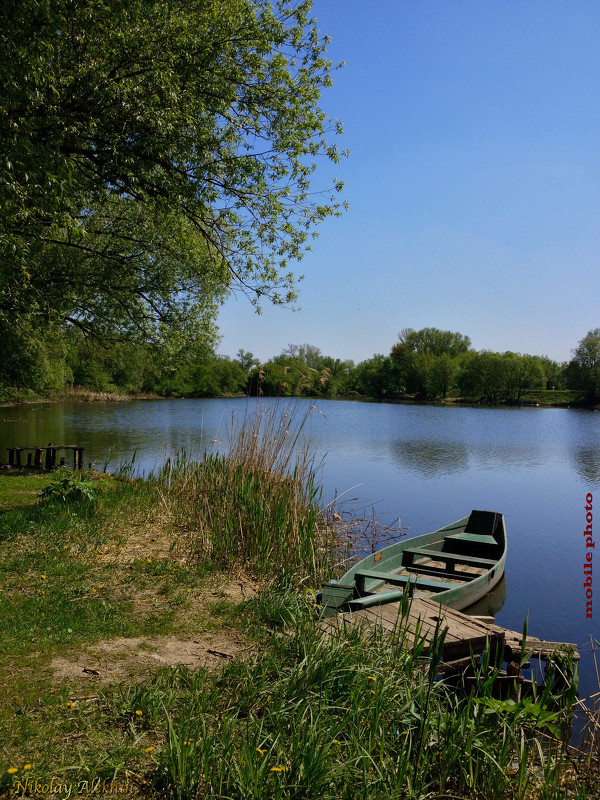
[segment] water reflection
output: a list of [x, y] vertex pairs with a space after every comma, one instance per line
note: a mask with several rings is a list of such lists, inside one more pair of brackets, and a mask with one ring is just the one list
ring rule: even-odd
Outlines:
[[472, 449], [473, 456], [484, 466], [496, 467], [500, 465], [523, 466], [537, 466], [544, 463], [539, 449], [534, 443], [502, 442], [477, 443]]
[[569, 454], [576, 471], [584, 480], [586, 485], [595, 486], [600, 485], [600, 448], [590, 445], [580, 445], [569, 448]]
[[390, 451], [396, 461], [412, 470], [421, 474], [426, 477], [433, 477], [440, 474], [448, 474], [466, 471], [469, 466], [469, 455], [467, 447], [461, 442], [441, 440], [413, 439], [392, 441], [389, 446]]
[[471, 616], [494, 616], [503, 608], [507, 594], [507, 587], [506, 578], [505, 575], [491, 592], [464, 611]]

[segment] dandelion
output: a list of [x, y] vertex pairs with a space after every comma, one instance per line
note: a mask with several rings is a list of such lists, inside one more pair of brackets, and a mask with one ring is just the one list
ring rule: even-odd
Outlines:
[[339, 745], [341, 745], [341, 741], [337, 740], [338, 739], [333, 739], [333, 743]]
[[370, 675], [369, 677], [368, 675], [368, 680], [374, 682], [376, 681], [376, 679], [375, 677]]
[[140, 717], [141, 717], [143, 713], [142, 711], [138, 709], [138, 710], [135, 711], [135, 714]]
[[28, 770], [32, 769], [32, 764], [28, 764], [24, 765], [24, 770]]
[[152, 559], [150, 558], [148, 558], [147, 560], [147, 564], [148, 562], [149, 564], [152, 563]]
[[72, 708], [74, 705], [74, 703], [70, 701], [65, 705], [69, 708]]
[[7, 770], [8, 774], [14, 774], [18, 772], [18, 768], [13, 768], [15, 767], [11, 768], [10, 768]]
[[262, 756], [264, 756], [267, 752], [267, 750], [265, 749], [257, 748], [257, 752]]
[[271, 767], [270, 771], [273, 772], [285, 772], [289, 771], [289, 767], [285, 766], [273, 766], [275, 767]]
[[151, 753], [154, 749], [154, 747], [152, 746], [145, 748], [144, 752], [148, 754], [149, 753]]
[[42, 578], [40, 579], [46, 579], [46, 575], [44, 574], [43, 573], [40, 577]]
[[92, 592], [95, 593], [98, 591], [94, 588], [93, 590], [92, 588]]

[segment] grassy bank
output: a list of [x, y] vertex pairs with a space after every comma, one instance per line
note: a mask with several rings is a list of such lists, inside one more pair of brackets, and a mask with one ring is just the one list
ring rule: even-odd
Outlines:
[[455, 693], [435, 679], [435, 651], [427, 658], [375, 633], [370, 640], [340, 634], [326, 640], [320, 635], [309, 590], [316, 587], [336, 549], [329, 524], [318, 510], [317, 469], [302, 441], [302, 420], [263, 415], [232, 431], [231, 456], [197, 463], [180, 454], [153, 479], [141, 481], [126, 474], [0, 474], [0, 768], [0, 795], [81, 796], [119, 792], [147, 798], [378, 798], [594, 798], [598, 792], [598, 740], [587, 747], [588, 764], [570, 759], [560, 728], [567, 714], [546, 696], [534, 704], [494, 702], [488, 682], [482, 682], [476, 695]]

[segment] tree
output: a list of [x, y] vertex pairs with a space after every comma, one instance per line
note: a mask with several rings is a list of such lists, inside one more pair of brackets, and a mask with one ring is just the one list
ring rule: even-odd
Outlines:
[[405, 328], [398, 334], [399, 342], [392, 347], [390, 355], [406, 391], [423, 397], [440, 395], [445, 397], [454, 386], [459, 369], [458, 359], [468, 351], [471, 343], [469, 338], [459, 333], [431, 328], [426, 328], [416, 331], [410, 328]]
[[501, 379], [504, 402], [513, 404], [519, 402], [527, 390], [545, 387], [545, 374], [539, 359], [533, 356], [509, 352], [501, 354]]
[[457, 332], [445, 331], [435, 328], [425, 328], [417, 331], [407, 328], [402, 330], [398, 336], [399, 342], [394, 348], [403, 346], [410, 351], [419, 353], [424, 352], [430, 353], [436, 357], [445, 354], [454, 357], [467, 352], [471, 344], [470, 338]]
[[264, 296], [276, 302], [290, 302], [295, 295], [288, 259], [300, 259], [307, 248], [307, 236], [322, 219], [338, 212], [337, 182], [323, 202], [313, 203], [309, 180], [318, 155], [337, 161], [340, 154], [327, 138], [340, 127], [326, 118], [319, 106], [320, 91], [331, 83], [331, 68], [307, 0], [279, 0], [274, 9], [268, 0], [105, 0], [91, 3], [86, 0], [6, 0], [1, 35], [0, 139], [3, 157], [0, 173], [0, 314], [12, 319], [25, 314], [46, 321], [67, 321], [94, 335], [161, 336], [161, 326], [197, 332], [216, 315], [216, 307], [229, 289], [247, 290], [258, 304]]
[[352, 380], [355, 390], [360, 394], [375, 398], [382, 399], [397, 391], [396, 382], [396, 374], [390, 357], [379, 354], [375, 354], [374, 356], [358, 364], [352, 374]]
[[245, 374], [251, 373], [254, 369], [260, 365], [259, 360], [255, 358], [252, 352], [239, 349], [236, 355], [237, 360]]
[[570, 387], [584, 390], [589, 399], [593, 399], [600, 394], [600, 327], [588, 332], [573, 351], [573, 358], [565, 369], [565, 377]]

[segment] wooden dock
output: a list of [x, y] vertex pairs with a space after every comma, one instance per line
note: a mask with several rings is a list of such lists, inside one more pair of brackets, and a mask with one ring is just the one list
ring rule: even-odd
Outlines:
[[[427, 653], [436, 630], [445, 630], [445, 637], [443, 655], [444, 661], [459, 659], [481, 653], [488, 641], [493, 652], [503, 649], [503, 660], [507, 662], [519, 661], [521, 656], [523, 635], [495, 625], [491, 620], [469, 616], [461, 612], [441, 606], [432, 599], [413, 598], [403, 615], [401, 603], [392, 603], [352, 612], [339, 613], [334, 616], [323, 618], [321, 622], [322, 629], [327, 633], [343, 628], [358, 626], [367, 630], [381, 629], [391, 635], [404, 633], [408, 646], [412, 648], [416, 642], [425, 639], [423, 654]], [[527, 635], [524, 652], [545, 661], [552, 656], [566, 655], [572, 653], [575, 660], [579, 659], [576, 644], [548, 642]]]
[[[83, 468], [83, 452], [84, 448], [78, 445], [67, 445], [57, 446], [50, 444], [45, 446], [23, 447], [13, 447], [7, 448], [9, 456], [9, 466], [19, 468], [23, 466], [21, 460], [21, 454], [25, 452], [28, 458], [26, 466], [41, 469], [43, 461], [45, 469], [53, 469], [56, 465], [57, 451], [61, 450], [72, 451], [73, 455], [73, 469], [78, 470]], [[60, 462], [60, 466], [65, 465], [65, 458], [61, 457]]]

